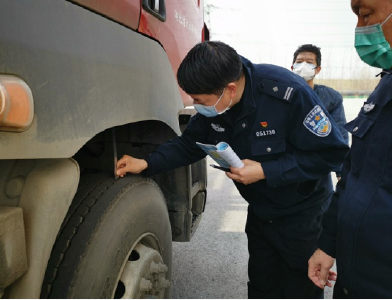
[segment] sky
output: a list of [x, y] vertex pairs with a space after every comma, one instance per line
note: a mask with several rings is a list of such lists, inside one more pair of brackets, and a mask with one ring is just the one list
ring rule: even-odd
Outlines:
[[293, 54], [299, 45], [311, 43], [321, 48], [322, 58], [322, 72], [318, 75], [320, 79], [356, 79], [373, 78], [380, 70], [370, 67], [360, 60], [354, 48], [354, 35], [357, 19], [350, 6], [350, 0], [204, 0], [205, 10], [205, 21], [210, 30], [210, 39], [224, 42], [236, 49], [238, 53], [256, 63], [272, 63], [289, 69], [292, 64]]

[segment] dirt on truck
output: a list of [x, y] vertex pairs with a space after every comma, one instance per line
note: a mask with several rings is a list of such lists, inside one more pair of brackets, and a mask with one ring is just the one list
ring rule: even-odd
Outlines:
[[195, 44], [209, 37], [203, 18], [203, 0], [0, 0], [0, 298], [169, 298], [173, 241], [185, 242], [191, 239], [200, 221], [206, 201], [206, 160], [152, 178], [132, 175], [115, 180], [114, 161], [125, 153], [142, 159], [161, 144], [181, 134], [194, 111], [186, 108], [192, 101], [178, 86], [175, 75], [182, 59]]

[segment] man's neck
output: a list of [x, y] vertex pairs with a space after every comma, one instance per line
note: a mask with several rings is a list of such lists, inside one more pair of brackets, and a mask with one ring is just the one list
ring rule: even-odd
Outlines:
[[314, 79], [309, 80], [311, 81], [307, 81], [307, 82], [312, 89], [314, 89]]

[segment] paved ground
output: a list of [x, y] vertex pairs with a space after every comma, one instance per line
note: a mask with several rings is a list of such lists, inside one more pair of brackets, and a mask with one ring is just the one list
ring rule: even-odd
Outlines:
[[210, 168], [208, 176], [208, 202], [199, 227], [190, 243], [175, 243], [173, 249], [173, 265], [172, 298], [238, 298], [246, 298], [247, 266], [248, 255], [247, 250], [247, 240], [244, 232], [247, 209], [247, 204], [238, 193], [233, 183], [221, 171]]
[[[191, 242], [187, 243], [175, 243], [173, 247], [173, 265], [172, 298], [194, 299], [198, 298], [217, 299], [227, 299], [231, 298], [240, 299], [247, 298], [246, 284], [247, 280], [247, 263], [248, 257], [246, 236], [244, 232], [247, 210], [247, 204], [238, 193], [234, 185], [221, 171], [209, 168], [208, 179], [208, 203], [200, 225]], [[365, 99], [345, 99], [344, 103], [347, 121], [351, 121], [358, 113]], [[325, 298], [332, 298], [332, 289], [327, 288]]]

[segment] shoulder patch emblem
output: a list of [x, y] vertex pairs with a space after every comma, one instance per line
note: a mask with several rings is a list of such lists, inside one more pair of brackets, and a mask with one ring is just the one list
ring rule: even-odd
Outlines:
[[331, 131], [332, 126], [330, 121], [329, 119], [325, 114], [321, 107], [317, 105], [312, 109], [306, 117], [303, 122], [306, 128], [314, 134], [320, 137], [325, 137], [329, 135]]
[[224, 132], [225, 130], [226, 129], [222, 127], [218, 124], [215, 124], [211, 123], [211, 126], [215, 131], [220, 132]]

